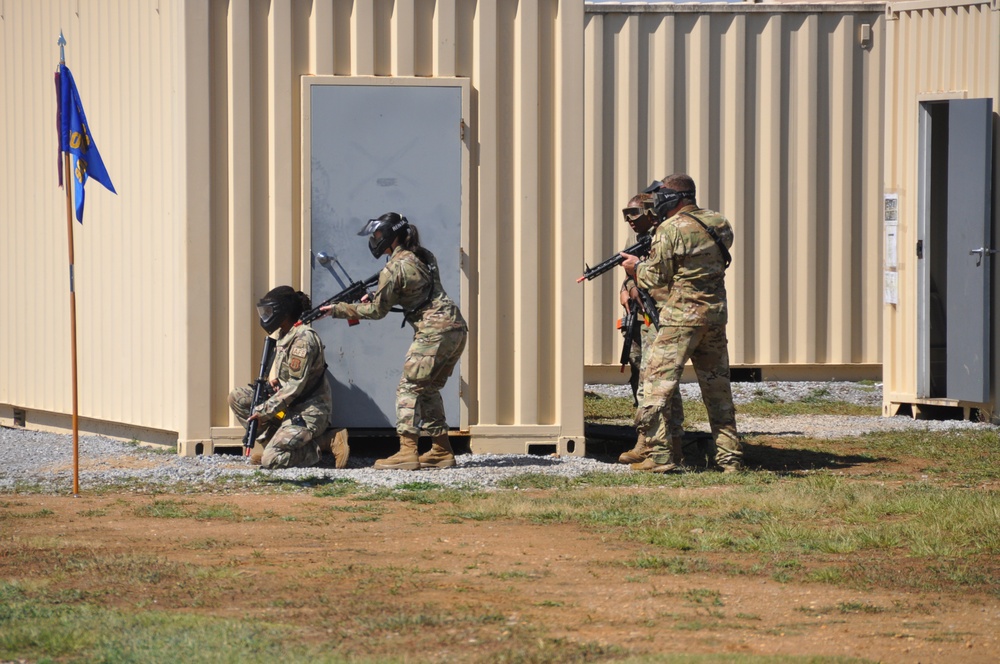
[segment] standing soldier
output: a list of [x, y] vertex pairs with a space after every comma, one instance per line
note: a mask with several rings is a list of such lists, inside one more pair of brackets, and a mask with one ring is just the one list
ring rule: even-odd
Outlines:
[[[637, 408], [643, 395], [642, 378], [656, 336], [659, 313], [655, 311], [645, 312], [637, 283], [632, 276], [626, 276], [619, 295], [621, 304], [630, 312], [637, 311], [643, 319], [638, 337], [632, 340], [629, 358], [631, 373], [630, 382]], [[638, 194], [628, 201], [628, 206], [622, 210], [625, 221], [640, 239], [654, 231], [659, 222], [652, 209], [653, 197], [649, 194]], [[683, 427], [684, 415], [681, 395], [678, 389], [670, 402], [670, 416], [667, 427], [670, 439], [682, 442], [684, 433]], [[625, 464], [642, 463], [650, 454], [652, 448], [646, 439], [644, 431], [640, 429], [635, 447], [619, 455], [619, 462]]]
[[663, 221], [655, 231], [649, 256], [644, 259], [624, 254], [623, 268], [642, 287], [649, 288], [660, 309], [660, 325], [643, 378], [643, 398], [636, 415], [636, 423], [653, 449], [647, 460], [631, 465], [634, 470], [660, 472], [675, 470], [681, 465], [682, 449], [680, 442], [670, 437], [668, 405], [677, 391], [685, 363], [690, 359], [697, 374], [712, 431], [715, 463], [727, 473], [742, 469], [742, 446], [738, 437], [731, 391], [726, 331], [727, 315], [727, 298], [724, 281], [725, 270], [731, 262], [729, 250], [733, 242], [733, 228], [722, 214], [697, 207], [695, 183], [689, 175], [675, 174], [654, 185], [654, 211]]
[[[405, 360], [396, 398], [397, 431], [401, 450], [388, 458], [377, 460], [373, 468], [413, 470], [420, 468], [445, 468], [457, 465], [449, 440], [443, 400], [440, 393], [457, 364], [466, 345], [468, 328], [459, 308], [443, 289], [435, 256], [420, 244], [417, 228], [397, 212], [389, 212], [369, 221], [358, 235], [369, 235], [369, 249], [376, 259], [388, 254], [388, 261], [380, 273], [377, 290], [370, 302], [331, 304], [320, 309], [336, 318], [359, 319], [382, 319], [394, 305], [402, 308], [405, 319], [414, 328], [414, 337]], [[432, 450], [418, 457], [417, 444], [422, 431], [432, 438]]]

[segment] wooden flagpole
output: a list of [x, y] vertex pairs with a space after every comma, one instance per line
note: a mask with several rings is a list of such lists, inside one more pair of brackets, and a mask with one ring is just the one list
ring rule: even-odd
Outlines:
[[63, 154], [64, 164], [68, 229], [69, 268], [70, 284], [70, 315], [71, 349], [72, 403], [73, 476], [73, 495], [79, 495], [79, 440], [78, 405], [77, 343], [76, 326], [76, 307], [74, 277], [74, 245], [72, 219], [72, 202], [70, 190], [70, 160], [68, 152]]
[[[66, 194], [66, 213], [68, 236], [68, 244], [70, 299], [71, 362], [72, 390], [72, 430], [73, 452], [73, 496], [79, 495], [79, 446], [78, 401], [77, 350], [74, 257], [73, 210], [71, 187], [71, 174], [70, 157], [68, 151], [63, 151], [64, 186]], [[66, 42], [61, 31], [58, 43], [60, 50], [60, 68], [65, 64], [64, 46]]]

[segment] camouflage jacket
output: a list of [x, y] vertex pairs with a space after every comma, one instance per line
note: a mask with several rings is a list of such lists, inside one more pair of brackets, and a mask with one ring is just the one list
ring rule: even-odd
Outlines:
[[277, 391], [256, 410], [268, 421], [281, 411], [300, 411], [312, 406], [328, 416], [332, 409], [332, 391], [325, 375], [326, 365], [323, 344], [318, 334], [308, 325], [294, 327], [286, 334], [278, 339], [269, 379], [279, 381]]
[[[651, 325], [651, 317], [658, 317], [657, 312], [646, 312], [641, 299], [633, 298], [630, 294], [630, 307], [638, 307], [638, 310], [642, 312], [646, 318], [646, 325]], [[627, 275], [621, 285], [621, 291], [631, 292], [631, 288], [637, 288], [641, 287], [635, 278]], [[646, 289], [658, 304], [666, 297], [665, 294], [668, 288], [666, 287], [658, 289]], [[664, 291], [658, 298], [655, 292], [656, 290]], [[648, 232], [655, 233], [655, 227]], [[646, 259], [648, 256], [640, 256], [641, 259]], [[636, 239], [641, 239], [642, 235], [638, 235]]]
[[638, 283], [647, 289], [660, 306], [660, 325], [681, 326], [724, 325], [727, 321], [727, 298], [724, 279], [725, 273], [725, 262], [715, 241], [692, 216], [696, 217], [716, 232], [727, 249], [732, 246], [734, 237], [730, 222], [720, 213], [688, 205], [660, 225], [654, 234], [650, 255], [637, 264], [636, 273]]
[[442, 331], [454, 329], [467, 329], [466, 323], [457, 305], [445, 292], [441, 283], [436, 260], [429, 251], [430, 264], [425, 264], [412, 252], [402, 247], [396, 247], [380, 274], [377, 290], [370, 303], [337, 303], [330, 314], [337, 318], [360, 319], [380, 319], [385, 317], [391, 308], [397, 305], [403, 309], [405, 318], [417, 332]]

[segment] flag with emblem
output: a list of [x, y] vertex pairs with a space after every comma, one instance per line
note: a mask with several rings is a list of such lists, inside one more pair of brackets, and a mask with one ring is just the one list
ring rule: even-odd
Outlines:
[[76, 219], [82, 224], [85, 198], [85, 186], [89, 178], [93, 178], [113, 193], [117, 193], [112, 183], [96, 144], [85, 114], [73, 76], [68, 67], [62, 62], [57, 73], [59, 142], [61, 152], [69, 153], [71, 160], [70, 178], [73, 182], [73, 188]]

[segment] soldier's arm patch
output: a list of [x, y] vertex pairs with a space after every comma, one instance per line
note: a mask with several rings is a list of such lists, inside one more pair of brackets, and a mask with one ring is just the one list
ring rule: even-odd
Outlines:
[[289, 361], [289, 370], [293, 375], [297, 374], [301, 371], [303, 362], [301, 358], [297, 357], [292, 357]]
[[305, 358], [307, 355], [307, 345], [304, 343], [297, 343], [292, 346], [290, 353], [291, 356], [301, 358]]

